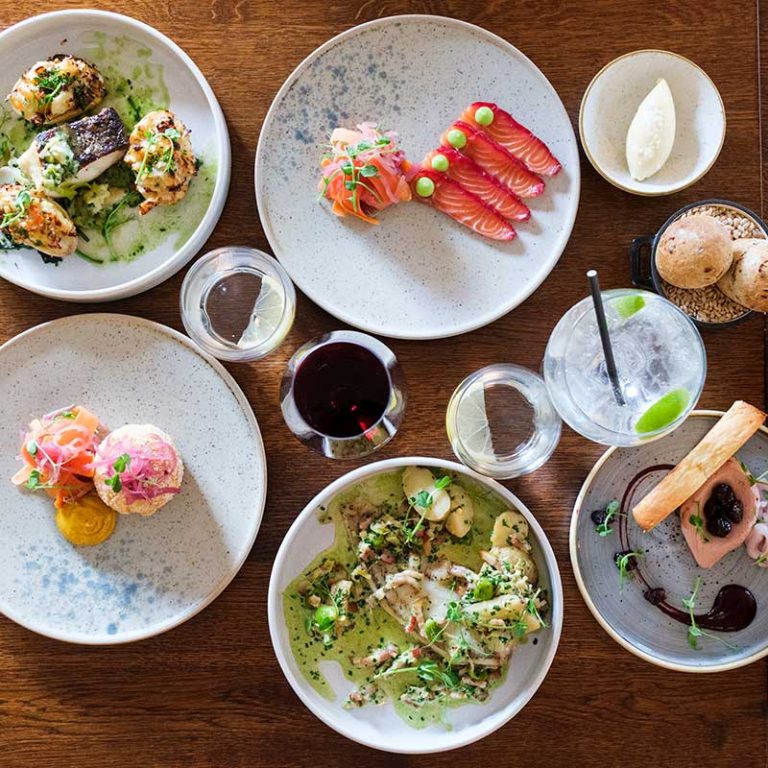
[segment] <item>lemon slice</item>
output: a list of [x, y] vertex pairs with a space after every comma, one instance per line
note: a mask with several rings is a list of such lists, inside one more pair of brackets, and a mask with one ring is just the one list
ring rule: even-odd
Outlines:
[[481, 461], [492, 461], [496, 458], [493, 448], [492, 437], [486, 411], [484, 386], [477, 384], [469, 389], [460, 400], [455, 417], [455, 425], [458, 436], [466, 451], [475, 458]]
[[644, 434], [658, 431], [675, 421], [683, 413], [689, 402], [690, 396], [688, 390], [684, 388], [680, 388], [668, 392], [647, 409], [636, 422], [635, 429], [637, 433]]
[[645, 307], [645, 298], [639, 294], [631, 294], [633, 295], [622, 296], [612, 301], [612, 303], [617, 312], [622, 319], [627, 319], [635, 314]]
[[250, 321], [237, 343], [238, 347], [244, 348], [258, 346], [271, 337], [280, 324], [283, 316], [284, 306], [283, 294], [276, 288], [276, 284], [268, 277], [263, 276], [261, 290], [252, 310]]

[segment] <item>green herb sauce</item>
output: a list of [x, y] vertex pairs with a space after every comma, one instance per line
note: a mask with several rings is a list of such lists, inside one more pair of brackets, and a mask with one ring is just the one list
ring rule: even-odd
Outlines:
[[[356, 667], [349, 662], [352, 657], [363, 657], [389, 643], [395, 643], [403, 651], [413, 644], [397, 621], [381, 608], [363, 611], [356, 616], [353, 627], [334, 640], [331, 646], [325, 646], [322, 639], [307, 632], [307, 624], [314, 611], [306, 606], [299, 589], [305, 575], [328, 559], [335, 560], [351, 571], [357, 563], [357, 554], [347, 535], [341, 509], [350, 502], [362, 497], [377, 506], [391, 504], [397, 506], [402, 498], [402, 470], [373, 477], [337, 496], [328, 507], [319, 511], [319, 522], [333, 524], [335, 531], [333, 544], [318, 555], [286, 589], [283, 594], [284, 615], [294, 657], [302, 673], [319, 694], [330, 700], [335, 700], [334, 692], [320, 669], [321, 662], [337, 662], [350, 682], [359, 687], [371, 681], [376, 670]], [[471, 498], [474, 508], [473, 528], [464, 539], [447, 542], [431, 553], [437, 558], [444, 556], [456, 563], [478, 571], [482, 562], [479, 551], [490, 547], [489, 540], [495, 518], [508, 508], [501, 498], [481, 487], [462, 481], [461, 485]], [[421, 728], [433, 724], [449, 725], [445, 722], [446, 708], [464, 705], [468, 701], [430, 702], [417, 708], [400, 701], [399, 696], [410, 685], [418, 683], [417, 672], [400, 674], [376, 681], [392, 700], [399, 716], [411, 726]]]

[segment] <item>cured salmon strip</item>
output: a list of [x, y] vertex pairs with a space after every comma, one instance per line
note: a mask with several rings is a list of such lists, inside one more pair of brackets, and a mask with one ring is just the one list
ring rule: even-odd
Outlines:
[[483, 131], [520, 160], [533, 172], [549, 176], [553, 176], [561, 170], [561, 165], [543, 141], [513, 118], [510, 114], [495, 104], [488, 102], [475, 102], [462, 113], [460, 120]]
[[475, 232], [492, 240], [509, 241], [517, 237], [513, 226], [495, 210], [444, 174], [430, 169], [420, 168], [413, 175], [411, 183], [415, 198], [429, 204]]
[[458, 150], [473, 160], [483, 169], [521, 198], [538, 197], [544, 190], [544, 182], [520, 160], [485, 133], [462, 121], [455, 121], [441, 137], [441, 142]]
[[423, 162], [423, 166], [445, 174], [450, 179], [458, 183], [509, 220], [521, 221], [529, 220], [531, 214], [530, 209], [509, 189], [487, 173], [471, 159], [452, 147], [442, 146], [428, 153]]

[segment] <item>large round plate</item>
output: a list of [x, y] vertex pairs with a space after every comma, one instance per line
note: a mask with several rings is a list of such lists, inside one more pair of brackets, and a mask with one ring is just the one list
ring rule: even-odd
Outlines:
[[[199, 351], [186, 337], [171, 329], [143, 319], [113, 314], [92, 314], [71, 317], [38, 326], [18, 336], [0, 348], [0, 397], [3, 403], [3, 422], [0, 434], [0, 511], [3, 533], [0, 537], [0, 610], [11, 619], [39, 633], [59, 639], [89, 644], [129, 642], [163, 632], [185, 621], [210, 603], [231, 581], [249, 553], [260, 525], [266, 494], [265, 455], [257, 423], [242, 391], [219, 363]], [[54, 408], [78, 403], [88, 406], [113, 428], [126, 423], [153, 423], [173, 436], [187, 468], [180, 495], [153, 517], [120, 516], [113, 537], [97, 547], [73, 547], [57, 533], [50, 498], [16, 489], [9, 480], [18, 465], [19, 432], [33, 417]]]
[[[590, 518], [591, 510], [603, 508], [613, 498], [621, 499], [625, 490], [641, 471], [660, 465], [677, 464], [700, 440], [723, 414], [715, 411], [694, 411], [676, 431], [659, 440], [635, 448], [611, 448], [599, 460], [587, 478], [576, 501], [570, 528], [570, 553], [576, 579], [586, 604], [606, 632], [621, 645], [641, 658], [666, 668], [690, 672], [715, 672], [746, 665], [768, 654], [768, 570], [757, 567], [741, 547], [730, 553], [711, 569], [699, 569], [682, 537], [678, 514], [673, 514], [645, 535], [628, 514], [625, 541], [621, 543], [618, 529], [606, 537], [599, 537]], [[689, 646], [687, 626], [670, 618], [644, 598], [645, 585], [638, 577], [625, 582], [622, 590], [619, 586], [619, 573], [612, 559], [615, 552], [623, 550], [627, 541], [629, 549], [641, 549], [646, 552], [639, 565], [649, 586], [665, 588], [668, 604], [683, 610], [682, 600], [690, 596], [697, 577], [701, 577], [701, 588], [696, 601], [696, 614], [707, 613], [720, 588], [727, 584], [738, 584], [751, 590], [757, 601], [757, 616], [745, 630], [716, 634], [735, 648], [706, 636], [698, 639], [698, 651]], [[768, 467], [768, 430], [761, 428], [736, 455], [757, 475]], [[649, 474], [637, 484], [633, 499], [636, 504], [665, 474], [667, 470], [658, 470]]]
[[[212, 190], [201, 185], [201, 176], [193, 181], [187, 197], [174, 212], [186, 223], [160, 243], [133, 260], [96, 265], [76, 256], [68, 257], [58, 265], [45, 264], [35, 251], [28, 249], [0, 252], [0, 277], [41, 295], [68, 301], [90, 302], [120, 299], [148, 290], [171, 276], [185, 265], [203, 246], [218, 222], [226, 199], [230, 175], [230, 144], [224, 116], [213, 92], [200, 70], [183, 50], [168, 38], [144, 23], [123, 15], [96, 10], [73, 10], [52, 12], [30, 18], [0, 33], [0, 95], [8, 94], [20, 73], [42, 58], [57, 53], [78, 54], [98, 67], [105, 64], [98, 52], [102, 48], [109, 53], [106, 59], [124, 75], [141, 83], [141, 67], [157, 72], [160, 67], [168, 94], [169, 106], [190, 129], [195, 153], [204, 163], [201, 174], [211, 173]], [[158, 208], [147, 216], [165, 215], [168, 210]]]
[[[273, 250], [299, 287], [314, 301], [341, 320], [365, 330], [392, 337], [426, 339], [456, 335], [486, 325], [516, 307], [536, 289], [554, 267], [571, 233], [578, 204], [580, 175], [577, 145], [572, 126], [558, 95], [539, 69], [515, 47], [481, 28], [449, 18], [413, 15], [384, 18], [353, 28], [324, 44], [299, 65], [278, 93], [263, 125], [256, 157], [256, 193], [262, 223]], [[383, 212], [380, 227], [336, 217], [317, 201], [318, 163], [332, 128], [372, 120], [398, 131], [407, 156], [416, 162], [439, 144], [439, 134], [474, 100], [492, 100], [509, 110], [549, 145], [564, 167], [548, 184], [543, 195], [531, 201], [532, 221], [516, 225], [519, 237], [509, 244], [488, 241], [427, 206], [411, 202]]]
[[[299, 698], [324, 723], [349, 739], [380, 750], [408, 754], [432, 753], [461, 747], [482, 738], [504, 725], [524, 707], [541, 685], [551, 665], [559, 642], [563, 617], [562, 585], [556, 559], [545, 533], [532, 514], [516, 496], [496, 481], [485, 477], [457, 463], [424, 457], [403, 457], [376, 462], [352, 471], [329, 485], [312, 500], [295, 520], [285, 537], [277, 554], [270, 579], [268, 602], [269, 627], [273, 646], [283, 672]], [[431, 467], [458, 474], [462, 480], [498, 495], [507, 505], [520, 511], [528, 520], [534, 557], [542, 587], [547, 590], [550, 603], [549, 627], [537, 633], [535, 641], [520, 646], [514, 651], [506, 678], [483, 704], [469, 704], [449, 709], [445, 714], [450, 727], [431, 725], [417, 730], [407, 724], [396, 714], [392, 702], [349, 710], [342, 706], [345, 697], [353, 686], [343, 675], [338, 664], [324, 662], [323, 673], [337, 697], [332, 702], [319, 694], [306, 679], [295, 661], [284, 617], [283, 592], [318, 554], [331, 545], [334, 537], [334, 525], [320, 523], [318, 515], [338, 494], [371, 477], [401, 469], [410, 465]]]

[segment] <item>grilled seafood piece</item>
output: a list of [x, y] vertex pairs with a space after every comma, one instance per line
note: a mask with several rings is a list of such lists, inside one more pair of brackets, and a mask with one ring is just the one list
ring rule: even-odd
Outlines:
[[76, 227], [64, 209], [40, 190], [26, 188], [19, 184], [0, 184], [0, 231], [15, 243], [33, 248], [45, 254], [55, 257], [64, 257], [73, 254], [76, 249], [78, 240]]
[[107, 93], [104, 79], [95, 67], [82, 59], [71, 55], [57, 54], [46, 60], [37, 62], [20, 77], [7, 97], [8, 103], [19, 116], [35, 125], [50, 125], [62, 123], [79, 115], [99, 104]]
[[139, 207], [140, 214], [145, 214], [155, 206], [176, 204], [186, 195], [190, 182], [197, 170], [195, 157], [189, 137], [190, 130], [169, 110], [159, 110], [148, 113], [135, 126], [129, 137], [130, 147], [124, 159], [135, 174], [136, 187], [145, 199]]

